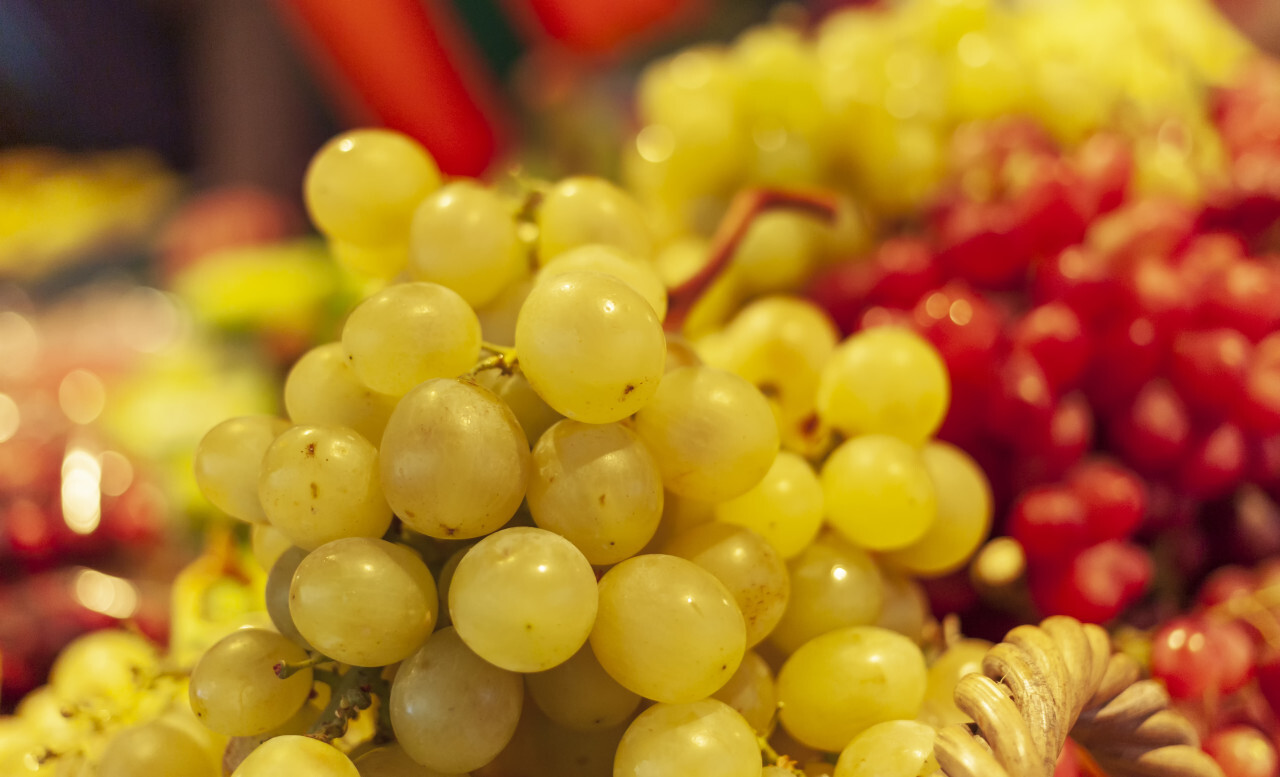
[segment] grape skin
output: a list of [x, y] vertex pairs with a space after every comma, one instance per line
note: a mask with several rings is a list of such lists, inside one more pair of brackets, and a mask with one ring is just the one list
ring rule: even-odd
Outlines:
[[281, 635], [264, 629], [251, 629], [236, 631], [219, 641], [203, 655], [192, 671], [189, 692], [192, 709], [204, 724], [215, 731], [230, 736], [251, 736], [268, 732], [289, 720], [306, 702], [312, 688], [313, 672], [308, 666], [281, 680], [273, 669], [279, 663], [298, 663], [306, 660], [307, 654], [302, 648]]
[[744, 718], [729, 706], [715, 699], [704, 699], [684, 704], [657, 704], [642, 713], [626, 730], [618, 747], [614, 762], [614, 777], [644, 777], [655, 774], [672, 775], [697, 775], [701, 777], [758, 777], [763, 769], [754, 731]]
[[219, 509], [234, 517], [250, 522], [263, 523], [267, 520], [259, 500], [258, 483], [262, 458], [274, 439], [289, 428], [288, 421], [270, 416], [246, 416], [229, 419], [215, 426], [205, 435], [197, 446], [194, 465], [196, 480], [203, 495]]
[[284, 775], [305, 775], [309, 777], [361, 777], [355, 766], [338, 748], [309, 737], [296, 735], [286, 735], [272, 738], [260, 745], [236, 768], [231, 777], [280, 777]]

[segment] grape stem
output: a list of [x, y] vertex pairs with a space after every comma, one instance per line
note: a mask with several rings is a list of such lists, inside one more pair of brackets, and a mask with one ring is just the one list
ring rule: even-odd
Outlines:
[[351, 667], [331, 685], [332, 691], [329, 703], [306, 735], [327, 743], [344, 736], [349, 722], [357, 717], [361, 711], [371, 707], [375, 698], [379, 699], [380, 705], [385, 707], [389, 692], [389, 683], [380, 676], [384, 667]]
[[699, 272], [681, 284], [669, 290], [668, 314], [663, 325], [668, 332], [680, 332], [692, 308], [728, 266], [756, 218], [766, 212], [779, 209], [798, 210], [829, 224], [837, 218], [837, 201], [833, 195], [820, 192], [803, 192], [774, 189], [748, 189], [737, 194], [720, 222], [712, 239], [708, 260]]
[[302, 661], [290, 663], [282, 661], [277, 663], [273, 666], [273, 670], [277, 677], [281, 679], [286, 679], [299, 671], [303, 669], [316, 667], [319, 664], [332, 661], [333, 660], [321, 654], [317, 653]]
[[489, 369], [499, 369], [509, 376], [517, 363], [517, 354], [514, 347], [505, 347], [483, 341], [480, 348], [495, 355], [480, 361], [472, 370], [472, 374]]

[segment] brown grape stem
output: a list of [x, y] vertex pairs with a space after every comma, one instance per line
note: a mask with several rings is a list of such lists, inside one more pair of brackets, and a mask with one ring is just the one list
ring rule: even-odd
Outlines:
[[748, 189], [738, 194], [721, 220], [712, 239], [709, 259], [700, 271], [683, 283], [670, 290], [668, 296], [668, 313], [663, 325], [668, 332], [680, 332], [692, 308], [728, 266], [757, 217], [771, 210], [788, 209], [801, 211], [828, 224], [834, 222], [837, 216], [837, 201], [833, 195], [819, 192], [803, 192], [774, 189]]
[[308, 668], [312, 668], [320, 664], [332, 661], [332, 659], [317, 653], [302, 661], [293, 663], [287, 662], [278, 662], [273, 666], [273, 670], [276, 676], [281, 679], [286, 679], [299, 671]]
[[357, 717], [361, 711], [370, 709], [376, 697], [385, 708], [389, 692], [389, 684], [381, 676], [383, 667], [352, 667], [333, 684], [329, 703], [308, 732], [308, 736], [324, 742], [331, 742], [345, 735], [349, 722]]
[[482, 360], [470, 372], [474, 374], [489, 369], [500, 369], [505, 375], [510, 375], [514, 369], [518, 360], [515, 348], [501, 346], [483, 341], [480, 348], [494, 355]]

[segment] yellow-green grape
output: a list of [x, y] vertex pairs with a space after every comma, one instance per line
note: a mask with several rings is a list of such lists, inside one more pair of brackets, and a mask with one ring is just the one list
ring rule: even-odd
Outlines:
[[834, 777], [930, 777], [938, 772], [939, 766], [933, 753], [935, 730], [927, 725], [907, 720], [893, 720], [874, 725], [855, 737], [842, 751], [836, 766]]
[[202, 439], [196, 449], [194, 467], [197, 484], [205, 497], [219, 509], [239, 519], [252, 522], [265, 522], [266, 518], [258, 497], [258, 481], [263, 454], [277, 436], [289, 428], [290, 424], [283, 419], [263, 415], [238, 417], [226, 420], [211, 429]]
[[767, 541], [747, 528], [714, 521], [690, 529], [676, 535], [661, 552], [687, 559], [713, 574], [732, 594], [744, 618], [746, 631], [746, 646], [751, 647], [762, 641], [775, 627], [785, 610], [790, 591], [789, 573], [783, 559]]
[[[534, 719], [532, 729], [532, 738], [537, 757], [532, 776], [551, 775], [558, 777], [606, 777], [611, 774], [616, 751], [627, 726], [626, 722], [604, 729], [588, 731], [576, 730], [559, 725], [544, 715], [531, 715]], [[506, 772], [498, 771], [488, 777], [519, 774], [528, 772]], [[535, 705], [529, 705], [533, 712], [537, 712]]]
[[531, 466], [529, 446], [521, 427], [509, 408], [489, 390], [467, 381], [438, 379], [423, 384], [404, 396], [389, 420], [379, 451], [382, 491], [393, 510], [410, 529], [440, 539], [465, 539], [485, 535], [501, 527], [514, 515], [523, 500]]
[[868, 549], [882, 551], [903, 548], [919, 540], [935, 521], [938, 512], [936, 491], [919, 451], [899, 439], [883, 435], [865, 435], [844, 441], [824, 463], [820, 477], [828, 522], [852, 542]]
[[744, 494], [761, 481], [769, 470], [779, 450], [778, 430], [768, 403], [756, 388], [739, 376], [713, 367], [697, 366], [672, 371], [662, 380], [654, 399], [635, 416], [636, 430], [657, 461], [667, 489], [684, 496], [710, 502], [719, 502]]
[[281, 634], [308, 650], [314, 649], [298, 631], [289, 609], [290, 588], [297, 568], [309, 553], [302, 548], [292, 546], [284, 552], [270, 569], [265, 588], [265, 602], [267, 613], [272, 623]]
[[355, 759], [355, 765], [361, 777], [467, 777], [467, 775], [446, 774], [419, 764], [410, 757], [399, 744], [393, 743], [369, 751]]
[[600, 730], [619, 725], [628, 719], [640, 704], [641, 697], [621, 685], [607, 673], [596, 658], [590, 645], [586, 644], [567, 660], [557, 666], [545, 671], [525, 675], [525, 683], [530, 697], [547, 716], [559, 725], [576, 730]]
[[611, 568], [599, 582], [599, 609], [589, 642], [602, 667], [621, 685], [646, 698], [669, 703], [682, 703], [704, 698], [722, 686], [735, 673], [745, 651], [745, 623], [733, 596], [715, 576], [690, 561], [667, 555], [641, 555], [626, 560]]
[[934, 347], [918, 335], [896, 327], [878, 327], [855, 333], [839, 345], [823, 369], [817, 395], [817, 410], [823, 421], [848, 436], [874, 433], [891, 435], [913, 444], [922, 443], [936, 431], [946, 413], [950, 395], [949, 377], [945, 365]]
[[536, 217], [539, 230], [538, 259], [540, 265], [575, 247], [591, 244], [612, 245], [637, 258], [646, 259], [653, 254], [653, 243], [642, 209], [629, 194], [605, 180], [592, 177], [570, 177], [557, 182], [542, 198]]
[[387, 421], [396, 404], [397, 397], [375, 391], [362, 383], [351, 368], [341, 343], [335, 342], [318, 346], [305, 353], [290, 369], [284, 388], [284, 401], [287, 414], [296, 425], [346, 426], [353, 429], [367, 440], [375, 444], [380, 440]]
[[954, 698], [956, 686], [961, 678], [969, 674], [982, 673], [983, 660], [993, 644], [987, 641], [975, 639], [962, 639], [952, 644], [928, 669], [926, 690], [923, 709], [920, 718], [924, 722], [935, 728], [971, 722], [971, 718], [959, 709]]
[[687, 703], [662, 703], [649, 708], [629, 725], [618, 746], [614, 762], [613, 777], [647, 777], [652, 774], [708, 777], [759, 777], [762, 769], [761, 758], [754, 731], [740, 714], [717, 699], [703, 699]]
[[546, 263], [537, 275], [538, 282], [549, 280], [566, 273], [582, 271], [599, 272], [618, 278], [642, 296], [650, 305], [659, 321], [664, 320], [667, 309], [667, 290], [662, 280], [647, 258], [637, 258], [613, 246], [593, 244], [570, 249]]
[[900, 635], [877, 627], [857, 626], [830, 632], [805, 643], [790, 656], [778, 674], [777, 683], [781, 723], [791, 735], [804, 744], [827, 751], [841, 751], [857, 735], [871, 726], [888, 720], [913, 719], [920, 710], [926, 687], [926, 669], [923, 655], [915, 643]]
[[421, 202], [414, 213], [410, 234], [411, 251], [408, 272], [414, 280], [436, 283], [452, 289], [472, 306], [481, 306], [490, 302], [504, 289], [529, 272], [525, 245], [519, 236], [514, 212], [510, 203], [493, 190], [470, 180], [459, 180], [447, 184]]
[[289, 610], [298, 632], [321, 653], [340, 662], [360, 666], [382, 666], [402, 660], [419, 648], [431, 633], [436, 619], [438, 599], [434, 581], [422, 558], [411, 549], [373, 538], [344, 538], [329, 543], [311, 552], [297, 567], [290, 587]]
[[270, 570], [281, 555], [293, 545], [288, 538], [276, 528], [266, 523], [259, 523], [252, 526], [250, 534], [252, 552], [261, 567], [266, 570]]
[[931, 616], [929, 602], [923, 589], [917, 582], [908, 577], [889, 573], [882, 574], [883, 584], [883, 603], [879, 616], [873, 624], [896, 632], [918, 642], [922, 639], [925, 626]]
[[931, 442], [923, 448], [920, 455], [934, 485], [937, 496], [937, 517], [923, 536], [910, 546], [884, 554], [885, 561], [916, 576], [931, 577], [943, 575], [961, 568], [986, 539], [992, 520], [992, 500], [990, 486], [983, 471], [969, 455], [952, 445], [940, 442]]
[[520, 311], [515, 330], [515, 344], [521, 368], [535, 390], [555, 410], [565, 416], [588, 423], [608, 423], [621, 420], [645, 405], [653, 396], [663, 375], [665, 337], [660, 323], [649, 303], [637, 292], [617, 278], [597, 272], [571, 272], [534, 285]]
[[819, 247], [817, 226], [809, 216], [784, 211], [764, 213], [753, 221], [733, 259], [745, 287], [752, 293], [787, 291], [800, 287], [808, 278], [816, 261]]
[[152, 679], [160, 673], [160, 658], [156, 646], [142, 636], [119, 630], [103, 630], [79, 637], [64, 647], [50, 669], [49, 683], [57, 697], [71, 706], [87, 706], [116, 712], [132, 708]]
[[448, 774], [458, 774], [476, 769], [492, 761], [511, 740], [520, 719], [524, 690], [520, 675], [499, 668], [483, 660], [468, 648], [453, 628], [445, 628], [433, 634], [424, 646], [401, 664], [392, 683], [389, 705], [393, 730], [401, 746], [418, 763]]
[[331, 254], [340, 265], [358, 276], [365, 276], [370, 278], [391, 279], [400, 274], [405, 268], [409, 258], [409, 247], [403, 238], [395, 242], [380, 244], [352, 243], [331, 238], [328, 243]]
[[525, 300], [535, 284], [535, 277], [531, 275], [511, 284], [501, 291], [495, 299], [485, 306], [479, 307], [475, 311], [480, 322], [484, 341], [491, 344], [507, 347], [514, 346], [517, 319]]
[[258, 495], [271, 525], [283, 532], [296, 546], [310, 550], [336, 539], [347, 537], [381, 537], [390, 526], [392, 514], [382, 494], [379, 482], [377, 448], [359, 435], [346, 427], [296, 426], [277, 437], [264, 455]]
[[671, 492], [664, 492], [663, 513], [656, 532], [640, 553], [660, 553], [662, 548], [675, 536], [693, 527], [714, 520], [713, 504], [680, 496]]
[[520, 370], [484, 369], [474, 375], [475, 382], [491, 391], [511, 410], [524, 433], [530, 447], [534, 446], [546, 430], [563, 418], [540, 397]]
[[342, 331], [342, 347], [357, 378], [374, 390], [399, 397], [428, 379], [459, 376], [470, 370], [479, 355], [481, 340], [480, 324], [474, 311], [457, 293], [439, 284], [413, 282], [393, 285], [367, 298], [350, 313]]
[[89, 716], [78, 714], [68, 701], [64, 700], [49, 686], [42, 686], [29, 693], [20, 700], [15, 711], [16, 718], [24, 725], [36, 740], [37, 752], [43, 752], [46, 748], [58, 752], [73, 751], [81, 747], [84, 741], [94, 735], [95, 723]]
[[335, 747], [310, 737], [294, 735], [272, 737], [260, 745], [243, 760], [230, 777], [280, 777], [284, 775], [295, 775], [309, 777], [360, 777], [358, 770], [348, 757]]
[[359, 129], [337, 136], [324, 145], [311, 160], [304, 181], [304, 196], [309, 214], [316, 227], [326, 235], [347, 242], [378, 245], [405, 241], [413, 211], [423, 199], [440, 185], [440, 173], [432, 157], [414, 140], [397, 132], [381, 129]]
[[657, 463], [635, 433], [620, 424], [593, 425], [565, 419], [552, 426], [538, 441], [532, 453], [534, 466], [527, 493], [529, 509], [536, 524], [565, 537], [581, 551], [592, 565], [614, 564], [639, 552], [654, 535], [662, 516], [664, 491]]
[[152, 722], [120, 731], [110, 741], [98, 762], [96, 777], [219, 777], [221, 772], [220, 764], [210, 757], [209, 752], [189, 733], [177, 727], [161, 721]]
[[280, 634], [263, 629], [250, 628], [235, 631], [211, 647], [192, 669], [189, 690], [191, 706], [197, 717], [210, 729], [228, 736], [253, 736], [272, 730], [289, 720], [307, 700], [313, 684], [313, 672], [308, 666], [283, 679], [277, 676], [274, 667], [281, 663], [297, 664], [309, 658], [303, 649]]
[[742, 715], [755, 732], [762, 736], [768, 736], [772, 731], [777, 711], [777, 696], [774, 675], [767, 662], [756, 651], [747, 651], [738, 669], [725, 685], [715, 692], [713, 697], [729, 705]]
[[811, 543], [821, 527], [824, 513], [823, 491], [817, 475], [808, 461], [792, 452], [780, 451], [763, 479], [744, 494], [715, 506], [715, 518], [720, 521], [751, 529], [771, 544], [784, 559], [794, 558]]
[[828, 530], [788, 563], [791, 587], [791, 593], [785, 612], [770, 636], [771, 642], [786, 653], [791, 653], [814, 637], [840, 628], [874, 624], [882, 611], [884, 596], [882, 576], [874, 560], [863, 550]]
[[595, 619], [598, 601], [596, 579], [590, 563], [574, 545], [556, 533], [533, 527], [513, 527], [490, 534], [470, 549], [457, 566], [450, 585], [449, 604], [450, 618], [460, 637], [481, 658], [509, 671], [534, 672], [546, 670], [570, 658], [586, 641]]
[[454, 574], [462, 559], [471, 548], [472, 544], [466, 543], [450, 555], [437, 576], [437, 589], [439, 608], [436, 626], [442, 628], [452, 624], [448, 608], [448, 595]]

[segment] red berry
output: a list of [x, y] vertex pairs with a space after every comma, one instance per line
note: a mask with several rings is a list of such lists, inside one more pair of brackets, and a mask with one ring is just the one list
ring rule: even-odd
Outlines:
[[1253, 349], [1248, 339], [1235, 330], [1221, 328], [1209, 330], [1184, 331], [1177, 335], [1172, 343], [1168, 370], [1170, 381], [1179, 394], [1189, 405], [1214, 419], [1226, 418], [1239, 403], [1244, 387]]
[[1280, 653], [1272, 649], [1266, 653], [1258, 662], [1255, 668], [1256, 677], [1259, 690], [1275, 714], [1280, 715]]
[[1142, 548], [1125, 542], [1109, 541], [1088, 548], [1070, 560], [1065, 566], [1045, 565], [1030, 568], [1029, 584], [1035, 604], [1046, 615], [1055, 614], [1068, 615], [1084, 622], [1104, 623], [1116, 617], [1141, 596], [1149, 584], [1153, 573], [1151, 559]]
[[1021, 283], [1033, 257], [1030, 247], [1023, 239], [1024, 232], [1020, 227], [1021, 209], [1014, 203], [1001, 201], [981, 202], [961, 199], [943, 208], [936, 220], [935, 229], [939, 246], [938, 261], [945, 272], [982, 288], [1005, 289]]
[[1167, 332], [1174, 332], [1186, 325], [1191, 319], [1198, 300], [1187, 277], [1166, 258], [1159, 256], [1144, 255], [1135, 260], [1122, 279], [1126, 297], [1126, 303], [1135, 314], [1147, 317], [1160, 329]]
[[1181, 399], [1168, 384], [1162, 381], [1152, 381], [1142, 388], [1128, 409], [1118, 418], [1109, 431], [1109, 437], [1114, 447], [1122, 454], [1125, 461], [1139, 470], [1147, 473], [1163, 471], [1183, 458], [1191, 442], [1191, 424], [1188, 410]]
[[1121, 318], [1099, 334], [1087, 381], [1088, 396], [1096, 405], [1107, 410], [1124, 407], [1133, 399], [1140, 389], [1157, 375], [1164, 361], [1167, 341], [1151, 319], [1142, 316]]
[[1252, 431], [1264, 434], [1273, 434], [1280, 431], [1280, 332], [1267, 336], [1258, 343], [1244, 379], [1244, 397], [1238, 408], [1239, 421]]
[[1206, 288], [1206, 298], [1203, 304], [1203, 315], [1206, 322], [1214, 326], [1223, 326], [1236, 329], [1255, 342], [1280, 328], [1280, 272], [1270, 266], [1255, 260], [1245, 260], [1234, 263], [1222, 273], [1208, 282]]
[[922, 297], [916, 304], [912, 313], [918, 331], [933, 343], [946, 363], [954, 381], [972, 378], [980, 382], [988, 380], [990, 369], [1002, 344], [1003, 317], [999, 309], [962, 282], [952, 282], [939, 289]]
[[1086, 243], [1104, 254], [1115, 257], [1156, 256], [1171, 256], [1196, 233], [1197, 215], [1188, 206], [1171, 199], [1144, 199], [1131, 202], [1091, 224]]
[[1068, 485], [1084, 504], [1091, 540], [1098, 541], [1129, 538], [1137, 529], [1145, 516], [1147, 506], [1147, 492], [1145, 484], [1136, 474], [1124, 467], [1103, 459], [1094, 459], [1080, 464], [1067, 475]]
[[1256, 728], [1246, 725], [1234, 725], [1213, 733], [1203, 742], [1203, 750], [1211, 756], [1222, 769], [1224, 777], [1277, 777], [1280, 773], [1280, 758], [1272, 741]]
[[1211, 607], [1233, 599], [1251, 596], [1257, 588], [1259, 577], [1251, 570], [1237, 565], [1228, 565], [1214, 570], [1202, 585], [1196, 598], [1196, 605], [1205, 608]]
[[1253, 677], [1256, 652], [1253, 642], [1246, 631], [1235, 622], [1220, 622], [1197, 616], [1180, 616], [1165, 623], [1157, 632], [1152, 642], [1151, 669], [1153, 677], [1163, 681], [1170, 695], [1176, 699], [1194, 699], [1208, 694], [1225, 695], [1238, 690]]
[[893, 308], [888, 308], [880, 306], [875, 306], [866, 309], [862, 314], [855, 327], [855, 331], [883, 326], [892, 326], [915, 330], [916, 326], [915, 319], [909, 311]]
[[864, 258], [842, 263], [820, 273], [812, 280], [805, 295], [831, 316], [838, 328], [845, 334], [855, 331], [860, 317], [867, 304], [867, 298], [878, 278], [879, 269], [872, 263]]
[[1087, 246], [1080, 245], [1070, 247], [1038, 264], [1034, 279], [1033, 298], [1039, 305], [1058, 300], [1077, 311], [1085, 320], [1092, 320], [1108, 311], [1118, 296], [1118, 290], [1112, 280], [1111, 262], [1104, 254]]
[[1132, 150], [1128, 142], [1115, 135], [1099, 132], [1094, 134], [1077, 149], [1075, 163], [1084, 182], [1090, 205], [1090, 215], [1106, 213], [1120, 206], [1126, 196], [1134, 165]]
[[1089, 357], [1091, 346], [1078, 315], [1065, 303], [1055, 302], [1035, 307], [1014, 324], [1011, 340], [1015, 348], [1021, 348], [1029, 353], [1039, 362], [1052, 386], [1059, 391], [1073, 387], [1080, 377]]
[[1088, 519], [1084, 502], [1071, 490], [1062, 486], [1040, 486], [1024, 492], [1012, 506], [1008, 527], [1009, 534], [1020, 542], [1029, 560], [1039, 561], [1065, 558], [1074, 555], [1090, 544]]
[[872, 304], [898, 308], [908, 308], [915, 304], [924, 294], [940, 285], [942, 281], [941, 272], [935, 260], [931, 245], [922, 239], [904, 237], [887, 239], [878, 246], [871, 260], [876, 270], [876, 281], [868, 295], [868, 301]]
[[1205, 434], [1192, 441], [1179, 468], [1175, 485], [1182, 492], [1197, 499], [1210, 499], [1230, 493], [1241, 481], [1245, 473], [1247, 454], [1244, 436], [1239, 427], [1231, 423], [1222, 423]]
[[991, 431], [1001, 439], [1019, 450], [1032, 452], [1040, 450], [1049, 440], [1056, 401], [1053, 391], [1039, 364], [1034, 358], [1022, 351], [1012, 351], [997, 368], [994, 385], [990, 387], [986, 411], [986, 419]]
[[1078, 761], [1077, 748], [1073, 740], [1067, 738], [1064, 743], [1063, 749], [1058, 758], [1052, 777], [1080, 777], [1080, 770]]

